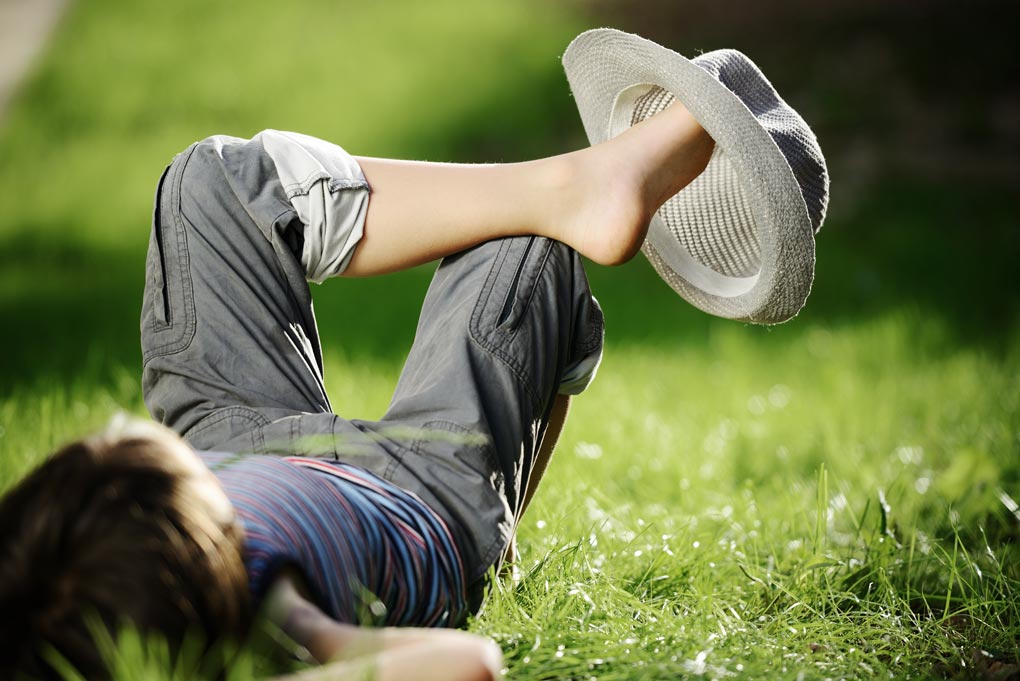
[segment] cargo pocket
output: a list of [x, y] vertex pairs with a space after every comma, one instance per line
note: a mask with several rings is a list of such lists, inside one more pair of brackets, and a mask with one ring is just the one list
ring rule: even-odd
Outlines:
[[503, 242], [472, 313], [470, 332], [474, 341], [510, 367], [524, 383], [537, 405], [540, 399], [532, 380], [528, 378], [532, 373], [528, 365], [532, 360], [532, 338], [526, 333], [519, 339], [518, 334], [531, 306], [537, 287], [554, 242], [546, 238], [532, 236], [507, 239]]
[[251, 454], [264, 453], [264, 442], [261, 435], [261, 427], [268, 423], [269, 419], [256, 410], [241, 406], [236, 406], [215, 410], [203, 417], [181, 436], [193, 447], [200, 450], [212, 450]]
[[188, 347], [195, 334], [195, 310], [186, 232], [179, 208], [181, 179], [189, 151], [176, 159], [164, 172], [157, 187], [146, 264], [146, 283], [142, 309], [141, 330], [144, 364], [154, 358], [182, 351]]

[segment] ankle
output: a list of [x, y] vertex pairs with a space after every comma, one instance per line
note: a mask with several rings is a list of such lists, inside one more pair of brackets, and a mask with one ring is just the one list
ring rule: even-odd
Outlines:
[[530, 175], [536, 184], [536, 205], [538, 212], [536, 219], [536, 234], [567, 243], [576, 249], [577, 247], [572, 241], [573, 235], [570, 225], [585, 200], [584, 154], [587, 150], [549, 157], [533, 162], [535, 164]]
[[563, 218], [567, 231], [565, 241], [584, 256], [602, 265], [618, 265], [629, 261], [636, 253], [642, 243], [652, 214], [643, 195], [645, 190], [630, 160], [617, 149], [608, 145], [599, 145], [569, 155], [568, 161], [572, 164], [571, 186], [563, 192], [570, 197], [569, 214]]
[[663, 203], [679, 192], [700, 175], [710, 160], [715, 144], [712, 138], [680, 102], [675, 102], [663, 111], [628, 131], [633, 134], [629, 142], [635, 143], [637, 147], [646, 149], [644, 168], [647, 173], [644, 182], [646, 199], [650, 214], [654, 214]]

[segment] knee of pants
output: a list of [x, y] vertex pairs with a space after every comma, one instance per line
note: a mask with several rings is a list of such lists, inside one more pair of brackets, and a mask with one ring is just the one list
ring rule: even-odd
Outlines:
[[[295, 134], [266, 130], [249, 139], [217, 135], [194, 144], [186, 169], [182, 190], [182, 211], [186, 214], [210, 214], [223, 207], [240, 227], [257, 226], [265, 240], [279, 250], [300, 258], [306, 280], [320, 282], [345, 270], [362, 235], [367, 209], [369, 187], [355, 159], [341, 148], [321, 140]], [[220, 222], [212, 225], [221, 230]]]
[[191, 217], [193, 222], [207, 222], [201, 218], [217, 208], [223, 208], [233, 194], [222, 159], [222, 147], [218, 136], [207, 138], [195, 143], [182, 154], [182, 167], [177, 189], [178, 206], [182, 214]]
[[[181, 213], [201, 228], [225, 231], [257, 227], [265, 240], [271, 242], [281, 235], [286, 236], [295, 220], [294, 209], [287, 197], [272, 160], [258, 141], [220, 135], [216, 135], [197, 142], [184, 152], [182, 175], [179, 184], [179, 205]], [[290, 236], [300, 236], [299, 232]]]
[[223, 225], [221, 220], [206, 220], [202, 218], [217, 212], [222, 208], [229, 193], [224, 188], [230, 189], [221, 164], [217, 162], [215, 139], [211, 137], [195, 143], [183, 152], [178, 160], [181, 166], [169, 198], [174, 202], [170, 209], [187, 219], [189, 223], [212, 227]]
[[181, 197], [191, 203], [195, 202], [199, 197], [204, 195], [204, 191], [210, 183], [221, 182], [225, 180], [221, 166], [216, 161], [219, 136], [210, 136], [191, 145], [180, 154], [180, 160], [183, 165], [179, 184]]

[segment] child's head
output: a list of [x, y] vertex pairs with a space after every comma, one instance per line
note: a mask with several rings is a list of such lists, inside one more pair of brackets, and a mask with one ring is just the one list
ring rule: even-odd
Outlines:
[[215, 479], [183, 441], [170, 431], [154, 424], [120, 420], [105, 433], [66, 445], [0, 499], [0, 641], [7, 652], [0, 656], [0, 678], [11, 678], [16, 670], [37, 678], [55, 676], [42, 657], [44, 646], [52, 646], [88, 678], [103, 677], [105, 669], [94, 644], [89, 621], [99, 619], [111, 632], [125, 624], [166, 637], [171, 646], [193, 633], [207, 640], [244, 637], [250, 618], [247, 578], [241, 555], [242, 535], [229, 502]]

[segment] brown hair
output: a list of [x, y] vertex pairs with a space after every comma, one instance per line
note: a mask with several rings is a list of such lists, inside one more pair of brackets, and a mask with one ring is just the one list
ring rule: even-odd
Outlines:
[[0, 499], [0, 640], [9, 653], [0, 656], [0, 678], [12, 678], [17, 672], [34, 678], [60, 678], [46, 661], [43, 650], [50, 645], [89, 679], [109, 676], [93, 640], [90, 619], [101, 622], [114, 636], [122, 625], [135, 626], [141, 633], [163, 635], [174, 650], [187, 635], [200, 635], [207, 644], [226, 638], [243, 639], [251, 620], [251, 605], [240, 551], [242, 535], [228, 504], [225, 512], [208, 501], [209, 475], [191, 453], [172, 450], [186, 445], [170, 431], [152, 425], [134, 426], [131, 433], [93, 437], [65, 446]]

